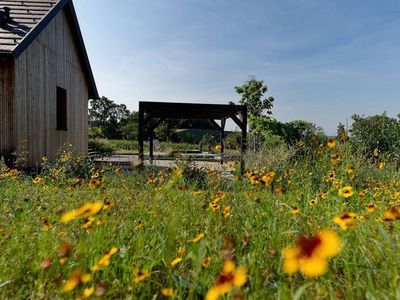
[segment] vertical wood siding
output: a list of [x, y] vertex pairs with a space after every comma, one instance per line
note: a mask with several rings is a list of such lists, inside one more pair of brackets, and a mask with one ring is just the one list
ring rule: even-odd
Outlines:
[[0, 61], [0, 157], [8, 158], [13, 150], [13, 110], [14, 88], [14, 67], [13, 62], [11, 59], [7, 61]]
[[[87, 155], [88, 109], [88, 85], [65, 11], [61, 11], [40, 34], [35, 40], [15, 62], [15, 102], [14, 125], [15, 129], [14, 140], [15, 145], [26, 144], [29, 155], [29, 165], [33, 166], [41, 161], [42, 156], [47, 156], [52, 160], [60, 147], [65, 144], [72, 144], [79, 153]], [[56, 130], [56, 95], [57, 85], [67, 91], [67, 119], [68, 131]]]

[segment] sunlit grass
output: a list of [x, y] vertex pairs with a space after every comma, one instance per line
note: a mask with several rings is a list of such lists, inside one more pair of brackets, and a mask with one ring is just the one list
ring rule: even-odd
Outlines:
[[[208, 171], [205, 176], [192, 176], [179, 170], [151, 174], [144, 170], [126, 174], [116, 170], [100, 171], [92, 170], [88, 179], [56, 176], [51, 172], [39, 176], [39, 180], [4, 169], [0, 178], [0, 298], [27, 299], [82, 298], [100, 296], [110, 299], [168, 297], [201, 299], [211, 290], [230, 297], [256, 299], [338, 299], [400, 299], [400, 262], [399, 226], [395, 209], [391, 220], [389, 208], [395, 208], [400, 198], [400, 183], [397, 171], [387, 162], [383, 168], [379, 168], [380, 161], [368, 161], [352, 153], [346, 145], [337, 143], [331, 147], [317, 148], [313, 154], [270, 169], [258, 168], [250, 171], [240, 180], [220, 177], [216, 172]], [[284, 249], [294, 245], [299, 238], [314, 236], [323, 228], [337, 233], [342, 247], [335, 257], [330, 256], [326, 270], [314, 278], [305, 276], [299, 271], [290, 276], [283, 271]], [[351, 212], [353, 223], [342, 226], [333, 220]], [[230, 274], [226, 268], [231, 260], [236, 265]], [[351, 187], [353, 194], [343, 193], [343, 187]], [[87, 204], [93, 209], [83, 210], [81, 204]], [[375, 206], [374, 211], [365, 208], [371, 203]], [[236, 285], [232, 276], [241, 277]], [[92, 176], [97, 182], [90, 184]], [[221, 281], [230, 283], [222, 287]]]

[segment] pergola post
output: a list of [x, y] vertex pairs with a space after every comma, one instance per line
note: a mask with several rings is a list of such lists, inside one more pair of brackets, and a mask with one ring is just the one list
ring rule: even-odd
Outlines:
[[144, 118], [144, 114], [143, 105], [140, 101], [139, 104], [139, 134], [138, 138], [139, 142], [139, 160], [143, 161], [144, 159]]
[[241, 174], [244, 174], [246, 166], [245, 165], [244, 155], [247, 150], [247, 108], [248, 107], [244, 106], [243, 110], [240, 116], [241, 117], [242, 129], [241, 151]]
[[153, 147], [154, 141], [154, 131], [152, 123], [153, 123], [153, 119], [150, 119], [149, 126], [149, 149], [150, 163], [153, 164], [154, 155], [153, 151], [154, 145]]
[[223, 164], [223, 160], [224, 150], [224, 135], [226, 120], [225, 118], [221, 120], [220, 133], [220, 142], [221, 150], [220, 148], [221, 160], [221, 165]]

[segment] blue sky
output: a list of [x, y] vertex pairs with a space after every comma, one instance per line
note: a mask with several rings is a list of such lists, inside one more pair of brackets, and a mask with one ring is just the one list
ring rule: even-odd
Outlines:
[[277, 1], [257, 0], [154, 0], [150, 1], [122, 0], [115, 1], [95, 0], [74, 0], [84, 38], [100, 94], [127, 105], [131, 110], [137, 110], [138, 101], [143, 100], [218, 103], [237, 102], [239, 98], [232, 88], [243, 83], [251, 74], [266, 82], [270, 94], [276, 98], [272, 116], [282, 121], [301, 119], [309, 121], [323, 127], [328, 134], [334, 133], [339, 122], [345, 123], [355, 113], [368, 115], [386, 111], [393, 116], [400, 112], [399, 104], [400, 72], [400, 0], [375, 1], [370, 0], [356, 1], [343, 0], [331, 1], [307, 0]]

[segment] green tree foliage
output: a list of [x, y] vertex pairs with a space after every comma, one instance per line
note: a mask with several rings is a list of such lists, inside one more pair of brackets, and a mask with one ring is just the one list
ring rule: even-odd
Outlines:
[[286, 144], [291, 145], [295, 144], [301, 141], [306, 142], [310, 142], [312, 138], [316, 136], [320, 138], [325, 138], [322, 128], [318, 127], [314, 124], [306, 121], [300, 120], [295, 120], [287, 123], [283, 123], [271, 117], [262, 116], [260, 117], [250, 118], [250, 125], [253, 129], [254, 133], [255, 132], [261, 133], [266, 139], [271, 139], [272, 136], [276, 136], [283, 140]]
[[134, 111], [129, 114], [129, 116], [125, 121], [121, 128], [122, 136], [124, 139], [129, 140], [136, 140], [138, 137], [138, 131], [139, 113]]
[[385, 113], [380, 115], [366, 116], [360, 116], [356, 114], [352, 115], [353, 122], [351, 130], [351, 140], [354, 146], [364, 149], [367, 154], [372, 155], [375, 148], [379, 149], [380, 153], [390, 155], [392, 159], [399, 160], [400, 152], [400, 115], [395, 118], [391, 118]]
[[97, 127], [101, 128], [103, 135], [108, 138], [113, 139], [117, 139], [122, 138], [122, 132], [121, 130], [122, 126], [126, 124], [130, 115], [130, 113], [125, 104], [118, 104], [104, 96], [100, 99], [90, 101], [89, 115], [89, 119], [91, 127]]
[[337, 129], [337, 137], [339, 138], [347, 135], [347, 134], [344, 124], [340, 123], [339, 122]]
[[241, 96], [239, 103], [243, 105], [247, 105], [249, 114], [255, 117], [259, 117], [263, 115], [264, 111], [268, 114], [272, 114], [271, 110], [273, 106], [274, 98], [272, 97], [264, 98], [264, 94], [269, 90], [262, 80], [258, 80], [254, 77], [249, 77], [251, 78], [241, 86], [235, 87], [235, 91]]

